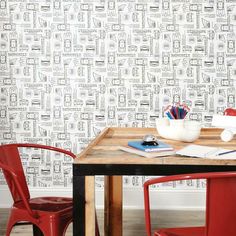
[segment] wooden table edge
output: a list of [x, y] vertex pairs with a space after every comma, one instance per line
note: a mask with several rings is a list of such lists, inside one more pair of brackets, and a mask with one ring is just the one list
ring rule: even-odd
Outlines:
[[[79, 154], [78, 154], [76, 159], [80, 159], [85, 158], [86, 158], [87, 153], [103, 138], [109, 131], [110, 129], [111, 128], [108, 127], [104, 128], [98, 136], [94, 138], [86, 148]], [[75, 159], [75, 164], [76, 162], [76, 161]]]

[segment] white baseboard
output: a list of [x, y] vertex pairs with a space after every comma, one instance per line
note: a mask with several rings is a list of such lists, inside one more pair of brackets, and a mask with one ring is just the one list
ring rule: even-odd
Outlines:
[[[152, 209], [179, 210], [205, 210], [205, 199], [206, 198], [205, 191], [199, 190], [164, 190], [159, 189], [158, 191], [154, 191], [150, 192], [150, 203]], [[127, 209], [143, 209], [144, 207], [143, 192], [140, 190], [125, 190], [124, 193], [124, 207]]]
[[[151, 203], [152, 209], [156, 209], [177, 210], [181, 209], [184, 210], [203, 210], [205, 207], [205, 191], [199, 190], [163, 190], [159, 189], [158, 191], [151, 191]], [[143, 194], [142, 190], [136, 189], [125, 189], [123, 193], [124, 209], [143, 209]], [[48, 196], [61, 196], [72, 197], [72, 192], [68, 189], [52, 189], [50, 188], [46, 189], [42, 189], [34, 188], [30, 190], [31, 197]], [[6, 187], [1, 186], [0, 191], [1, 200], [0, 201], [0, 208], [8, 208], [12, 205], [12, 200], [11, 195], [9, 191]], [[98, 190], [100, 191], [96, 191], [96, 206], [98, 209], [102, 209], [104, 205], [104, 196], [103, 191]]]

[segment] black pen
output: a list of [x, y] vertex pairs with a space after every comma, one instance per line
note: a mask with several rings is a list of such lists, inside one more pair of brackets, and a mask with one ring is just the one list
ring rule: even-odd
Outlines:
[[231, 153], [236, 152], [236, 150], [230, 150], [232, 151], [228, 151], [217, 154], [217, 156], [223, 155]]

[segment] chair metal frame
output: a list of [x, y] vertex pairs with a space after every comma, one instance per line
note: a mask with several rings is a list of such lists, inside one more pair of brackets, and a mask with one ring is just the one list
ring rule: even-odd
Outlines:
[[150, 185], [158, 184], [171, 181], [188, 180], [195, 179], [206, 179], [206, 219], [205, 226], [195, 227], [189, 227], [175, 228], [163, 229], [155, 230], [154, 236], [195, 236], [193, 235], [202, 236], [220, 236], [224, 235], [231, 236], [236, 236], [236, 225], [234, 221], [236, 217], [236, 206], [235, 202], [236, 196], [236, 172], [216, 172], [214, 173], [208, 173], [186, 174], [177, 175], [161, 177], [148, 180], [144, 184], [144, 197], [145, 217], [146, 231], [148, 236], [151, 236], [152, 232], [151, 227], [150, 206], [149, 189]]
[[[72, 221], [73, 205], [73, 199], [64, 197], [47, 197], [31, 198], [30, 195], [22, 165], [18, 148], [32, 148], [48, 150], [61, 153], [76, 159], [76, 155], [69, 151], [60, 148], [38, 144], [22, 143], [16, 143], [12, 144], [0, 145], [0, 167], [3, 172], [14, 202], [10, 214], [7, 227], [6, 236], [9, 236], [12, 229], [15, 225], [20, 224], [20, 222], [33, 224], [33, 231], [34, 235], [55, 236], [63, 236], [68, 226]], [[96, 236], [99, 236], [98, 222], [96, 218]]]

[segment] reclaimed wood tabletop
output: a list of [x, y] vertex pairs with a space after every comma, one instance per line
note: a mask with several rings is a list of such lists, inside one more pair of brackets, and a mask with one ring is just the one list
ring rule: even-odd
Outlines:
[[[119, 149], [119, 146], [127, 146], [128, 141], [135, 140], [142, 140], [143, 136], [147, 134], [152, 134], [156, 136], [159, 140], [169, 144], [176, 150], [178, 150], [190, 144], [190, 143], [164, 139], [159, 136], [155, 128], [111, 128], [113, 127], [105, 129], [98, 135], [78, 157], [74, 163], [115, 164], [169, 164], [167, 163], [176, 164], [181, 164], [192, 165], [196, 164], [201, 165], [236, 165], [236, 160], [219, 160], [213, 159], [193, 158], [181, 156], [174, 155], [162, 157], [152, 158], [148, 158], [126, 152]], [[219, 147], [227, 149], [235, 149], [236, 145], [236, 139], [234, 139], [230, 142], [225, 142], [221, 141], [220, 134], [222, 131], [222, 129], [212, 128], [202, 128], [200, 136], [195, 142], [191, 143], [192, 144], [202, 145], [215, 147]]]

